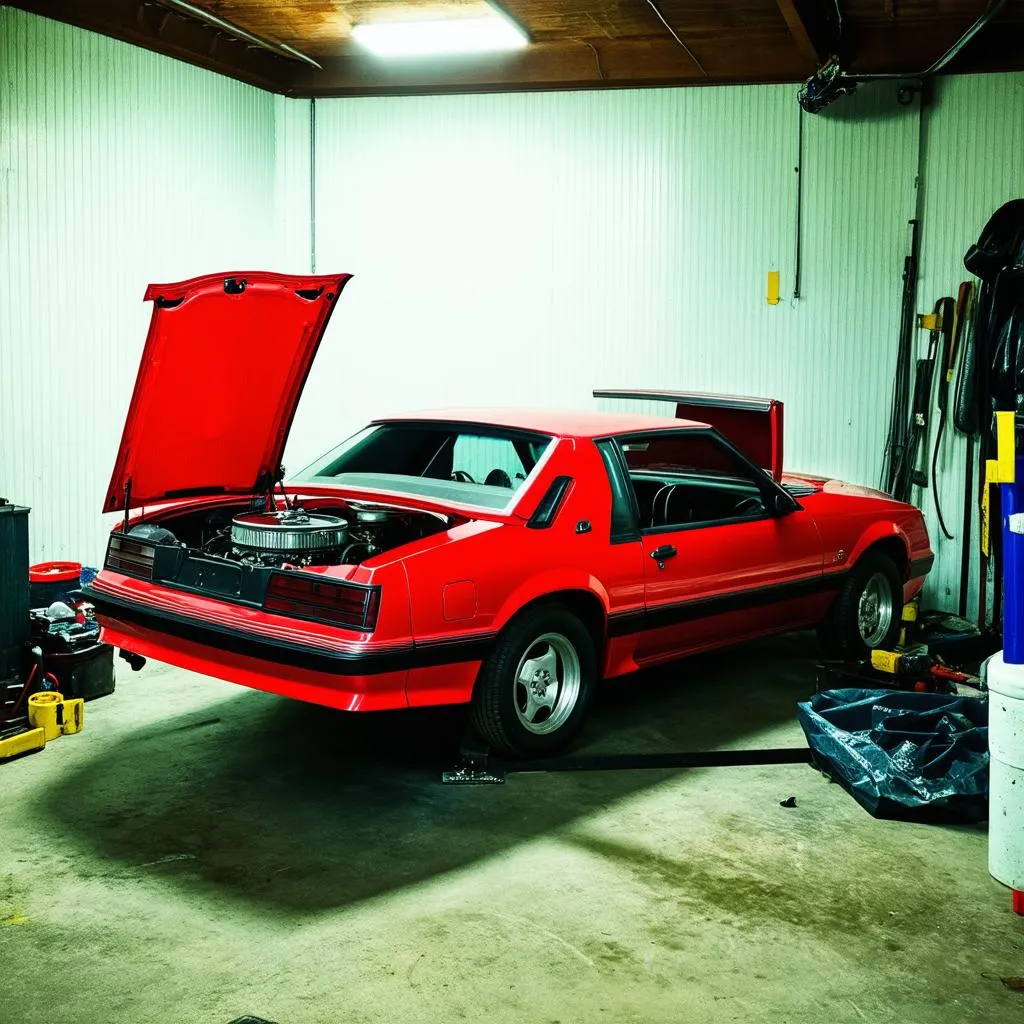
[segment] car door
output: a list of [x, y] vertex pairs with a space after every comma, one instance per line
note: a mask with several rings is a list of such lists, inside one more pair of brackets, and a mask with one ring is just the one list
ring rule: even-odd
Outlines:
[[660, 660], [699, 649], [808, 625], [819, 617], [827, 601], [822, 589], [822, 546], [815, 522], [796, 500], [714, 431], [691, 428], [616, 438], [624, 470], [632, 486], [645, 559], [645, 614], [635, 653], [638, 661]]

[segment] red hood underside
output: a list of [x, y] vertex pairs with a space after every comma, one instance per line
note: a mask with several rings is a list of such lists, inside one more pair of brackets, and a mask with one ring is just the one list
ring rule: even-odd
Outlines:
[[174, 284], [149, 286], [144, 299], [154, 302], [152, 318], [118, 454], [104, 504], [104, 512], [132, 508], [175, 497], [252, 492], [276, 478], [297, 404], [334, 306], [350, 275], [298, 276], [253, 272], [210, 275]]

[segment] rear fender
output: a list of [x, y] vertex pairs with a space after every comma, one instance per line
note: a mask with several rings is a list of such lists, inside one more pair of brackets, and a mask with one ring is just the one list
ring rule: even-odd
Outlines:
[[609, 598], [607, 591], [598, 579], [592, 575], [580, 570], [553, 570], [532, 577], [513, 591], [501, 606], [493, 621], [493, 628], [498, 632], [520, 611], [529, 604], [563, 591], [574, 591], [585, 592], [598, 599], [603, 610], [605, 626], [608, 620]]

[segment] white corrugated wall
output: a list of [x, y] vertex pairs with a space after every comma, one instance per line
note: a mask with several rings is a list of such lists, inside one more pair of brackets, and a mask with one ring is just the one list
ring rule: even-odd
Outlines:
[[[466, 403], [589, 406], [594, 386], [680, 387], [773, 395], [786, 400], [788, 466], [874, 484], [879, 476], [894, 365], [907, 222], [917, 206], [919, 110], [896, 104], [895, 87], [883, 83], [804, 122], [802, 297], [794, 299], [798, 117], [794, 86], [779, 86], [317, 101], [313, 134], [309, 101], [287, 100], [94, 35], [3, 8], [1, 18], [0, 144], [0, 492], [33, 505], [34, 557], [97, 556], [104, 532], [98, 514], [149, 315], [140, 298], [145, 283], [235, 266], [354, 271], [296, 419], [286, 462], [294, 469], [372, 416], [404, 408]], [[922, 310], [962, 279], [960, 257], [991, 211], [1018, 189], [1024, 133], [1024, 75], [943, 79], [930, 112], [923, 180]], [[962, 443], [951, 439], [944, 454], [946, 504], [958, 520]], [[933, 591], [942, 598], [956, 587], [959, 548], [941, 550]], [[781, 272], [782, 302], [764, 301], [767, 271]], [[183, 405], [203, 399], [202, 379]]]
[[[354, 271], [292, 438], [297, 463], [316, 452], [329, 414], [340, 433], [383, 409], [466, 403], [589, 406], [592, 387], [610, 385], [722, 390], [778, 396], [787, 402], [789, 465], [875, 483], [883, 440], [907, 221], [913, 214], [918, 128], [916, 108], [897, 107], [894, 87], [878, 88], [846, 105], [844, 117], [808, 118], [805, 123], [802, 298], [793, 301], [798, 113], [793, 86], [317, 101], [316, 238], [318, 267]], [[769, 270], [781, 271], [783, 300], [777, 307], [765, 303]], [[328, 399], [339, 381], [353, 387], [342, 408]]]
[[[141, 300], [146, 284], [235, 267], [274, 263], [274, 229], [267, 216], [274, 203], [274, 98], [259, 90], [134, 47], [8, 8], [0, 8], [0, 495], [31, 506], [32, 555], [36, 560], [72, 557], [93, 564], [103, 555], [105, 526], [99, 513], [145, 337], [150, 308]], [[182, 416], [197, 415], [197, 406], [216, 397], [198, 368], [194, 391], [182, 397]]]

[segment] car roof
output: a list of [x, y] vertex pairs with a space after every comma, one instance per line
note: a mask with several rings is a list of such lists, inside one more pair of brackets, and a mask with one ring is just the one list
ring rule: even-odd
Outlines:
[[433, 410], [383, 417], [373, 422], [451, 422], [513, 428], [564, 437], [589, 438], [644, 431], [689, 428], [707, 428], [708, 424], [697, 421], [632, 413], [503, 408], [463, 408]]

